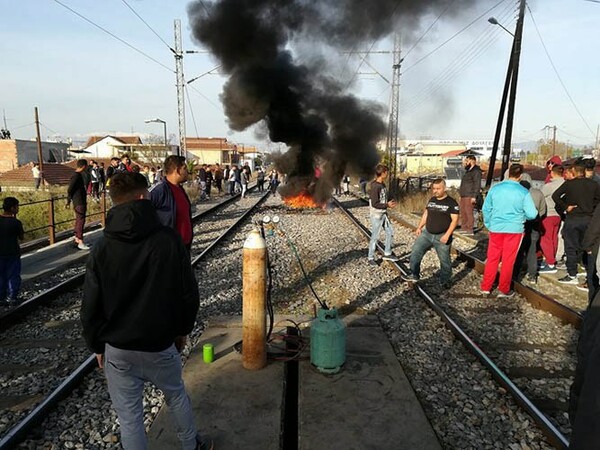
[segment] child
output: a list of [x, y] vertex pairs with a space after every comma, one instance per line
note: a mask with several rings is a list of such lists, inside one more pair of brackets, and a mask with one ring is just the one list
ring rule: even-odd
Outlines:
[[16, 217], [19, 210], [19, 201], [13, 197], [6, 197], [3, 202], [3, 213], [0, 217], [0, 305], [7, 306], [18, 303], [18, 296], [21, 283], [21, 270], [20, 249], [18, 240], [23, 240], [24, 236], [24, 232], [22, 224]]

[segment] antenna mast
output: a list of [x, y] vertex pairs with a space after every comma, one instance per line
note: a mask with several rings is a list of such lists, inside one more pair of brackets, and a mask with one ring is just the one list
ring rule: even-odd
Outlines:
[[181, 21], [177, 18], [174, 22], [175, 53], [174, 51], [176, 70], [177, 101], [178, 111], [179, 143], [179, 149], [178, 154], [187, 157], [186, 146], [185, 112], [184, 93], [183, 59], [182, 43], [181, 38]]

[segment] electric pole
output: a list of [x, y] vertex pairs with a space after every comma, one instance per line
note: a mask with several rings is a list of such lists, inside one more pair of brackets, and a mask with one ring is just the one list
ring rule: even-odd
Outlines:
[[38, 161], [40, 173], [40, 177], [42, 177], [43, 171], [43, 162], [42, 147], [39, 122], [38, 109], [37, 107], [34, 108], [35, 116], [35, 120], [37, 139], [37, 143]]
[[[503, 180], [504, 174], [508, 168], [510, 159], [515, 106], [522, 38], [524, 18], [526, 4], [526, 0], [520, 0], [519, 14], [515, 31], [509, 64], [500, 111], [493, 148], [486, 180], [486, 188], [489, 188], [493, 179], [493, 174], [498, 147], [501, 128], [507, 101], [508, 101], [508, 110], [506, 120], [506, 126], [500, 179]], [[495, 24], [492, 19], [488, 20]]]
[[174, 27], [175, 49], [174, 53], [176, 69], [177, 102], [178, 110], [179, 143], [178, 155], [182, 155], [187, 158], [186, 145], [185, 110], [184, 93], [183, 59], [183, 55], [181, 37], [181, 23], [179, 19], [174, 20]]
[[398, 145], [399, 123], [399, 106], [401, 65], [402, 61], [401, 54], [401, 38], [399, 33], [395, 33], [394, 39], [393, 62], [392, 86], [390, 104], [390, 111], [388, 127], [388, 132], [386, 149], [390, 166], [389, 175], [389, 187], [391, 196], [394, 197], [397, 195], [397, 161]]

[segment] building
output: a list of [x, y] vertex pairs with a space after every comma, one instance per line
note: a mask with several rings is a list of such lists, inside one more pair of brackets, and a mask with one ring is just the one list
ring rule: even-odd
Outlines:
[[214, 164], [218, 163], [222, 165], [241, 164], [248, 163], [251, 168], [254, 168], [254, 161], [259, 152], [256, 147], [243, 144], [236, 144], [227, 140], [228, 138], [186, 137], [186, 149], [189, 157], [195, 159], [197, 164]]
[[405, 157], [405, 171], [414, 174], [420, 174], [429, 173], [440, 174], [444, 173], [445, 161], [444, 155], [451, 155], [460, 154], [468, 149], [462, 144], [438, 143], [419, 142], [407, 146], [407, 152]]
[[135, 147], [143, 144], [139, 136], [114, 136], [108, 135], [106, 136], [90, 136], [83, 149], [72, 152], [77, 154], [76, 156], [80, 158], [105, 158], [118, 157], [123, 154], [133, 152]]
[[[38, 162], [38, 149], [36, 140], [0, 139], [0, 173], [8, 172], [33, 161]], [[43, 162], [54, 163], [63, 162], [70, 158], [68, 151], [70, 144], [59, 142], [53, 142], [41, 141], [42, 151], [42, 156]]]
[[[0, 187], [14, 191], [26, 191], [36, 189], [30, 164], [26, 164], [14, 169], [0, 174]], [[67, 164], [53, 163], [44, 163], [42, 174], [42, 186], [67, 186], [72, 175], [75, 171], [74, 167]]]

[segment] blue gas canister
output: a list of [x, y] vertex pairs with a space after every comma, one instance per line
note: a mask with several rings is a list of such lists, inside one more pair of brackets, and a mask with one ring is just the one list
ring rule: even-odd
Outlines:
[[338, 313], [336, 309], [320, 309], [317, 313], [317, 317], [312, 321], [311, 325], [310, 336], [311, 362], [320, 372], [328, 374], [337, 373], [345, 362], [345, 352], [346, 348], [345, 331], [345, 325], [338, 317]]

